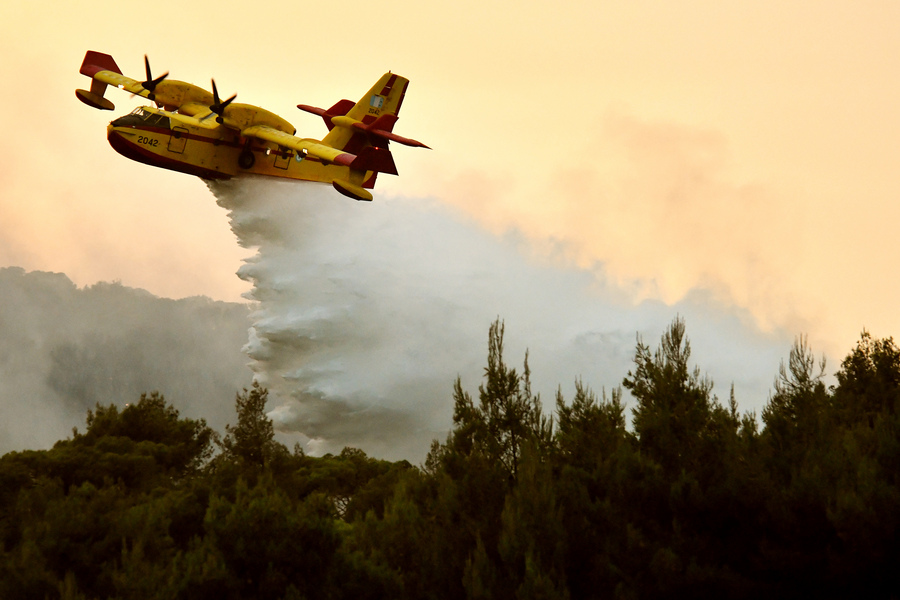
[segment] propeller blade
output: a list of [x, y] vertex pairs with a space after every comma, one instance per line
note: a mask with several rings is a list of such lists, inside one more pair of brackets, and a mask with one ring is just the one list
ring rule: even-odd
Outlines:
[[223, 101], [220, 99], [214, 79], [212, 81], [214, 104], [210, 106], [210, 110], [217, 115], [216, 120], [219, 124], [224, 124], [224, 112], [228, 105], [232, 103], [236, 98], [238, 94], [234, 94], [229, 98]]
[[155, 97], [154, 92], [158, 84], [168, 77], [169, 73], [168, 71], [162, 75], [156, 78], [153, 78], [149, 62], [148, 56], [144, 55], [145, 71], [147, 79], [141, 84], [143, 88], [150, 92], [149, 99], [155, 101]]

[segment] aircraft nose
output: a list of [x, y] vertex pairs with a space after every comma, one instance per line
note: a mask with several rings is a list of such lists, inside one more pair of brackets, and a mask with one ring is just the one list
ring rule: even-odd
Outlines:
[[110, 140], [114, 137], [122, 137], [118, 127], [114, 121], [110, 123], [107, 127], [107, 136]]
[[110, 145], [119, 153], [129, 158], [133, 157], [135, 150], [134, 135], [135, 137], [135, 130], [129, 127], [122, 128], [114, 126], [114, 123], [110, 123], [107, 128], [107, 138]]

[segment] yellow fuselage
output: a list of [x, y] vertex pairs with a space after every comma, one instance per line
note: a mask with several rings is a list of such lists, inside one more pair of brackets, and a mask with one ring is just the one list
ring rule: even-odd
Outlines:
[[[229, 127], [192, 126], [188, 123], [171, 120], [159, 110], [146, 107], [112, 121], [107, 128], [107, 135], [110, 145], [120, 154], [142, 163], [198, 176], [205, 179], [225, 179], [242, 175], [261, 175], [328, 183], [349, 178], [349, 167], [327, 163], [318, 158], [309, 156], [264, 140], [242, 137], [238, 131]], [[373, 173], [367, 173], [361, 187], [372, 188], [374, 183]]]

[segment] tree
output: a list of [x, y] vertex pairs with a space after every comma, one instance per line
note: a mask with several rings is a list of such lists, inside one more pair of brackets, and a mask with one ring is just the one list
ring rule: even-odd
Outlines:
[[[261, 476], [252, 489], [242, 480], [237, 483], [235, 501], [216, 495], [212, 495], [204, 522], [208, 550], [199, 545], [196, 549], [202, 554], [221, 558], [227, 574], [223, 581], [222, 571], [217, 568], [211, 572], [218, 586], [238, 590], [239, 597], [277, 600], [284, 598], [291, 584], [305, 597], [328, 596], [327, 584], [331, 575], [331, 570], [340, 541], [328, 502], [322, 495], [314, 495], [298, 503], [293, 502], [276, 484], [270, 473]], [[190, 574], [197, 580], [183, 582], [184, 590], [189, 591], [191, 586], [204, 583], [204, 576], [202, 572]]]
[[662, 337], [660, 346], [652, 357], [648, 347], [639, 338], [634, 359], [635, 369], [623, 380], [623, 384], [637, 400], [637, 405], [633, 410], [633, 425], [640, 444], [640, 448], [670, 472], [696, 462], [701, 454], [699, 446], [707, 425], [713, 403], [711, 396], [712, 381], [700, 375], [699, 367], [689, 371], [690, 343], [686, 337], [684, 320], [677, 317]]
[[[534, 445], [526, 445], [517, 484], [507, 496], [505, 506], [501, 516], [502, 528], [498, 548], [504, 569], [503, 587], [508, 597], [523, 600], [551, 599], [568, 600], [569, 592], [565, 581], [566, 561], [565, 535], [562, 512], [556, 497], [556, 485], [549, 462], [541, 460]], [[502, 598], [501, 591], [496, 591], [489, 597]], [[590, 552], [588, 548], [578, 548], [579, 552]]]
[[293, 483], [292, 487], [298, 496], [305, 497], [313, 493], [323, 494], [331, 501], [338, 516], [348, 522], [364, 517], [369, 510], [374, 511], [379, 518], [383, 516], [386, 502], [392, 497], [397, 482], [405, 470], [412, 468], [407, 461], [393, 463], [368, 457], [364, 451], [346, 446], [338, 456], [328, 454], [320, 458], [303, 457], [300, 461], [295, 461], [296, 467], [292, 474]]
[[776, 461], [782, 463], [782, 475], [793, 465], [799, 465], [799, 455], [809, 450], [819, 432], [829, 401], [828, 394], [823, 381], [825, 369], [825, 357], [821, 357], [816, 370], [816, 360], [806, 337], [801, 335], [795, 341], [790, 352], [788, 366], [782, 361], [779, 368], [779, 374], [774, 383], [775, 391], [762, 411], [766, 438], [773, 447], [773, 452], [782, 457]]
[[114, 405], [105, 406], [97, 405], [94, 411], [89, 410], [87, 416], [87, 431], [83, 434], [75, 434], [72, 444], [84, 446], [97, 445], [102, 438], [121, 437], [137, 442], [145, 442], [165, 447], [165, 452], [153, 452], [159, 463], [182, 474], [196, 472], [212, 455], [212, 444], [216, 437], [215, 432], [207, 426], [204, 419], [195, 420], [180, 418], [178, 409], [166, 402], [164, 396], [155, 391], [148, 395], [143, 393], [137, 403], [127, 404], [121, 411]]
[[877, 596], [877, 590], [897, 589], [900, 584], [896, 566], [900, 560], [900, 547], [897, 543], [900, 521], [896, 508], [900, 503], [900, 351], [892, 338], [875, 339], [864, 329], [856, 346], [845, 358], [836, 374], [837, 381], [831, 400], [831, 413], [826, 421], [828, 429], [815, 456], [816, 468], [824, 472], [824, 496], [829, 524], [833, 526], [844, 550], [833, 571], [836, 579], [850, 590], [856, 582], [866, 581], [869, 596]]
[[547, 459], [552, 443], [552, 420], [544, 415], [539, 396], [532, 393], [527, 352], [521, 374], [504, 361], [504, 325], [498, 318], [489, 328], [487, 365], [476, 403], [458, 378], [454, 386], [453, 428], [444, 444], [434, 444], [426, 462], [426, 470], [433, 484], [434, 499], [424, 511], [437, 530], [431, 541], [431, 556], [440, 557], [434, 569], [434, 581], [440, 581], [431, 593], [435, 597], [477, 596], [505, 589], [498, 548], [502, 514], [507, 494], [516, 486], [525, 448], [532, 448], [539, 462]]
[[622, 500], [621, 492], [624, 487], [634, 494], [637, 486], [622, 485], [622, 481], [634, 475], [630, 469], [634, 436], [626, 431], [624, 408], [621, 398], [621, 388], [614, 388], [610, 399], [603, 390], [601, 400], [579, 380], [575, 382], [576, 392], [571, 404], [566, 404], [560, 390], [557, 394], [557, 425], [555, 437], [556, 450], [554, 464], [555, 479], [552, 483], [560, 507], [559, 515], [552, 515], [560, 520], [564, 538], [565, 556], [562, 562], [571, 596], [575, 598], [591, 597], [598, 590], [611, 590], [623, 579], [615, 563], [620, 557], [611, 555], [611, 548], [626, 548], [627, 502]]
[[273, 424], [265, 412], [268, 395], [267, 389], [261, 387], [258, 382], [254, 382], [251, 390], [244, 389], [243, 394], [236, 394], [237, 426], [226, 425], [226, 435], [221, 444], [224, 453], [227, 458], [246, 466], [264, 468], [276, 455], [286, 453], [282, 445], [275, 441]]
[[524, 443], [531, 442], [544, 449], [550, 446], [552, 434], [552, 421], [544, 416], [539, 396], [532, 394], [527, 351], [522, 376], [506, 365], [503, 356], [505, 325], [498, 318], [489, 328], [488, 359], [484, 374], [484, 381], [479, 387], [479, 405], [475, 405], [470, 395], [462, 389], [461, 380], [457, 379], [454, 389], [454, 430], [448, 443], [453, 449], [466, 455], [479, 454], [486, 458], [488, 462], [501, 465], [510, 481], [515, 481]]
[[579, 380], [575, 381], [576, 393], [570, 406], [566, 404], [561, 392], [557, 392], [556, 409], [558, 423], [554, 440], [563, 463], [591, 471], [614, 451], [627, 437], [621, 388], [615, 388], [612, 392], [611, 399], [607, 399], [606, 390], [602, 391], [602, 400], [598, 401], [597, 396]]
[[870, 428], [874, 426], [876, 418], [879, 414], [891, 414], [900, 410], [900, 350], [891, 338], [881, 339], [873, 339], [869, 332], [864, 330], [856, 347], [842, 362], [840, 370], [836, 374], [838, 384], [834, 391], [834, 400], [842, 419], [846, 422], [864, 421]]

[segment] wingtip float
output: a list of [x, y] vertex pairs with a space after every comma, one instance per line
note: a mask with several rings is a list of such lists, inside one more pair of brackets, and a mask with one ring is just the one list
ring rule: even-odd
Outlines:
[[323, 117], [329, 132], [322, 140], [297, 137], [295, 128], [283, 118], [257, 106], [235, 103], [236, 94], [222, 101], [213, 80], [211, 92], [189, 83], [169, 79], [167, 73], [154, 78], [145, 55], [146, 80], [140, 81], [124, 76], [111, 55], [88, 50], [79, 72], [91, 78], [90, 90], [76, 89], [76, 97], [86, 105], [103, 110], [115, 110], [115, 105], [104, 96], [109, 85], [152, 101], [156, 106], [139, 107], [129, 114], [113, 120], [107, 127], [108, 142], [120, 154], [142, 163], [198, 176], [204, 179], [227, 179], [244, 175], [262, 175], [330, 184], [341, 194], [357, 200], [371, 201], [377, 173], [398, 174], [389, 146], [390, 142], [413, 147], [429, 148], [424, 143], [392, 133], [409, 81], [393, 73], [385, 73], [359, 102], [341, 100], [327, 110], [300, 104], [297, 108]]

